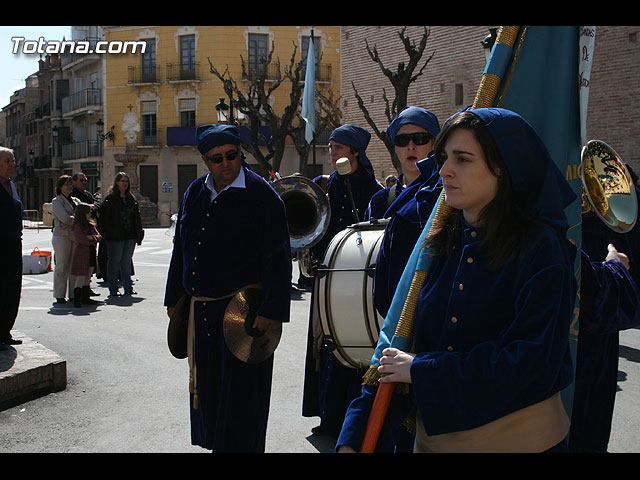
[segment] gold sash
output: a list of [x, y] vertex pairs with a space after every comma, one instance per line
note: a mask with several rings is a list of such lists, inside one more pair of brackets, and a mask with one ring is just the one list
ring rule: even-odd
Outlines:
[[537, 453], [545, 451], [562, 441], [569, 431], [570, 421], [562, 403], [560, 392], [545, 400], [507, 415], [489, 423], [473, 429], [432, 436], [426, 434], [422, 420], [419, 415], [416, 424], [416, 437], [414, 445], [414, 453]]

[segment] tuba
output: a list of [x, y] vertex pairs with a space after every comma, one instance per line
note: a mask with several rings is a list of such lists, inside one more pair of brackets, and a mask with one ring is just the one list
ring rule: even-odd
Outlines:
[[285, 206], [291, 249], [300, 263], [301, 271], [305, 276], [310, 277], [314, 276], [313, 268], [309, 249], [318, 243], [327, 231], [331, 213], [330, 205], [327, 194], [313, 181], [300, 175], [292, 175], [275, 180], [271, 185], [281, 198]]
[[619, 233], [625, 233], [631, 230], [636, 223], [638, 210], [635, 186], [629, 171], [620, 157], [610, 146], [600, 140], [590, 140], [583, 149], [581, 154], [583, 191], [582, 196], [582, 214], [589, 213], [594, 213], [612, 230]]

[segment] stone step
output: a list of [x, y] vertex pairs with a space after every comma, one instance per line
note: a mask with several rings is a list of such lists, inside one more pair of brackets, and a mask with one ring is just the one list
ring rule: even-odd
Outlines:
[[53, 392], [65, 390], [67, 381], [67, 372], [66, 361], [57, 354], [25, 335], [13, 330], [12, 335], [14, 339], [22, 340], [22, 344], [16, 345], [2, 345], [7, 348], [0, 351], [0, 409], [6, 409], [32, 399]]

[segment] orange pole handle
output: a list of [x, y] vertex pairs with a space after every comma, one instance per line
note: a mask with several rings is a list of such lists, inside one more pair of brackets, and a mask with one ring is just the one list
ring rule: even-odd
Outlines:
[[394, 389], [396, 383], [379, 383], [369, 419], [367, 425], [362, 445], [359, 453], [373, 453], [388, 410]]

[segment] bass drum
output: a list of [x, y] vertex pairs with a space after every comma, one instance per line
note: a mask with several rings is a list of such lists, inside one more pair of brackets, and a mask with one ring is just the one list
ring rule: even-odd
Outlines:
[[388, 220], [374, 220], [355, 224], [340, 232], [332, 239], [325, 254], [323, 263], [318, 267], [317, 274], [320, 319], [325, 342], [339, 361], [347, 367], [356, 368], [368, 367], [375, 349], [384, 318], [379, 315], [373, 303], [373, 287], [375, 266], [385, 230]]

